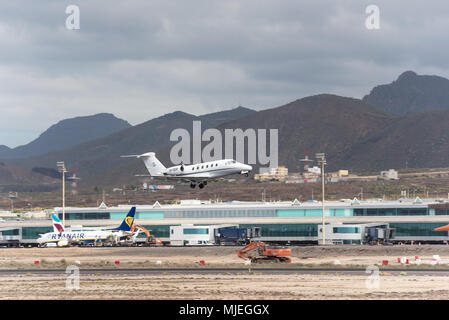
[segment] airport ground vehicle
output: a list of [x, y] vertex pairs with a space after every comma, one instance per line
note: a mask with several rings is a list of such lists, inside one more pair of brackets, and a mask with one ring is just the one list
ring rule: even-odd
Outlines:
[[395, 233], [395, 229], [389, 228], [384, 228], [373, 226], [375, 227], [366, 227], [365, 230], [365, 235], [366, 243], [369, 244], [389, 244], [392, 239], [394, 239]]
[[261, 237], [261, 228], [259, 227], [246, 228], [228, 227], [221, 227], [223, 228], [218, 228], [214, 230], [215, 243], [219, 245], [244, 245], [249, 244], [252, 238]]
[[276, 247], [268, 247], [264, 242], [258, 241], [254, 241], [249, 244], [242, 249], [237, 251], [237, 255], [241, 258], [245, 260], [249, 260], [254, 263], [265, 262], [274, 262], [291, 263], [291, 249], [282, 248]]

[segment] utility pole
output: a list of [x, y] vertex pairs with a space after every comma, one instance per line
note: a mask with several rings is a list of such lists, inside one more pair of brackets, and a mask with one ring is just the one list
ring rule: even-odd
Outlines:
[[322, 243], [324, 246], [325, 242], [325, 188], [324, 177], [325, 179], [324, 166], [326, 165], [326, 161], [325, 154], [323, 153], [318, 153], [317, 152], [316, 157], [318, 161], [321, 165], [321, 172], [322, 192]]
[[62, 162], [57, 162], [58, 171], [62, 173], [62, 215], [63, 225], [65, 225], [65, 174], [67, 171], [64, 162], [60, 161]]

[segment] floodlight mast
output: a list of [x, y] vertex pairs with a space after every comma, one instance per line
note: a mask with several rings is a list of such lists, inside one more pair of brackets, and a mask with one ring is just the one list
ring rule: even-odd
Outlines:
[[62, 174], [62, 215], [63, 225], [65, 225], [65, 174], [67, 171], [65, 165], [66, 164], [62, 161], [58, 162], [57, 161], [58, 172], [61, 172]]
[[325, 164], [326, 166], [326, 161], [325, 154], [323, 153], [316, 153], [316, 157], [318, 161], [321, 165], [321, 172], [322, 192], [322, 243], [324, 246], [325, 242], [325, 189], [324, 176], [325, 178], [324, 169]]

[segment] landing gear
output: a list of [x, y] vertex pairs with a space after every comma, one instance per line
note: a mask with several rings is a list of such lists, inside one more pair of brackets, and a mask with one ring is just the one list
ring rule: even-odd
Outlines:
[[247, 178], [249, 175], [249, 171], [241, 171], [241, 173], [239, 174], [245, 175]]
[[[198, 185], [199, 188], [202, 189], [207, 185], [207, 181], [202, 181], [204, 182], [199, 182]], [[196, 185], [196, 184], [197, 183], [192, 181], [190, 185], [191, 188], [194, 189]]]

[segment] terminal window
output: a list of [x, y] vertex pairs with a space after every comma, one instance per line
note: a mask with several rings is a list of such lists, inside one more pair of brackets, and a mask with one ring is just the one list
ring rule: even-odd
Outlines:
[[333, 233], [359, 233], [360, 231], [360, 229], [356, 227], [334, 227], [333, 229]]
[[185, 228], [183, 231], [184, 234], [207, 234], [209, 233], [209, 229], [207, 228]]

